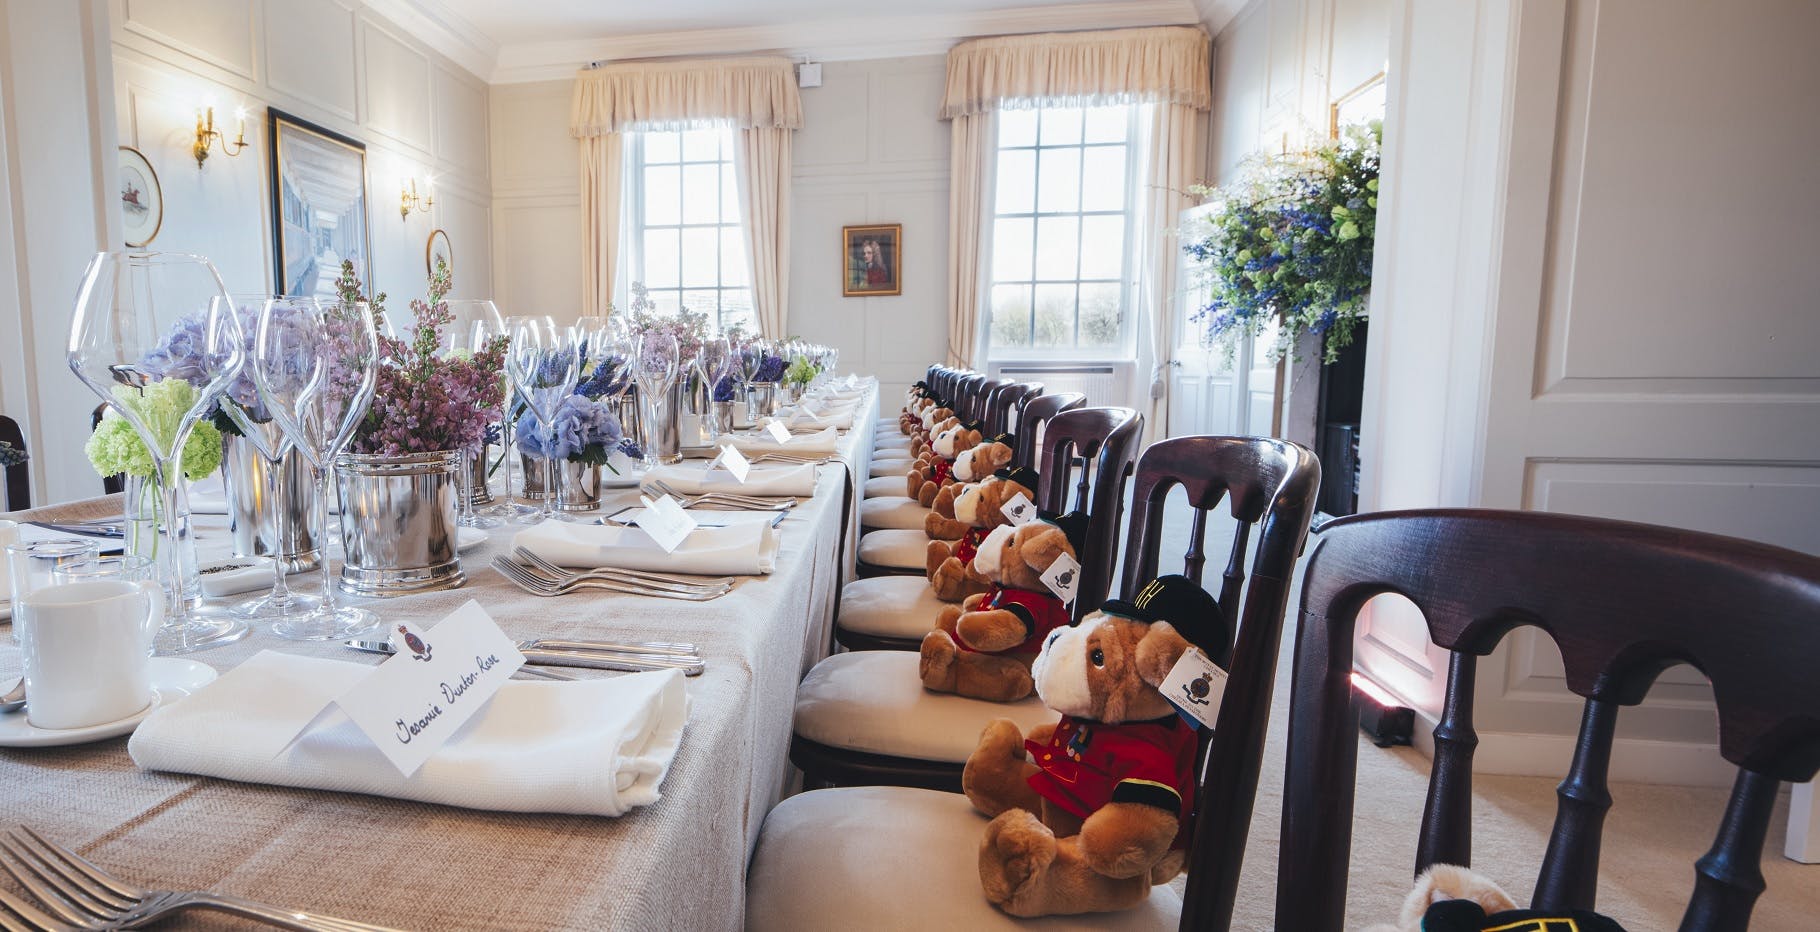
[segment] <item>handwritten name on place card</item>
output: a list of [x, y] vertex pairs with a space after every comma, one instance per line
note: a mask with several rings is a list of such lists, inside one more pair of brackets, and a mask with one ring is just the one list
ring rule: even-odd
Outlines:
[[392, 638], [396, 654], [334, 701], [359, 728], [406, 777], [411, 775], [467, 721], [476, 714], [525, 662], [523, 655], [477, 602], [471, 600], [426, 632], [405, 624], [396, 625]]

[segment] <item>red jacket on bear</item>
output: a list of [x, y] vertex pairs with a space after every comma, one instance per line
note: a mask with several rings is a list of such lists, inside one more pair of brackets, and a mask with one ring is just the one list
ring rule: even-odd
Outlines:
[[1197, 744], [1195, 729], [1177, 716], [1156, 720], [1108, 725], [1063, 715], [1048, 743], [1026, 742], [1026, 748], [1040, 770], [1027, 781], [1038, 794], [1083, 820], [1109, 802], [1132, 802], [1152, 805], [1177, 813], [1179, 828], [1171, 848], [1185, 849], [1191, 824], [1194, 783], [1193, 766]]
[[[995, 584], [975, 611], [1007, 610], [1022, 619], [1029, 633], [1026, 640], [998, 654], [1038, 654], [1048, 634], [1056, 628], [1067, 626], [1071, 620], [1066, 607], [1058, 597], [1050, 594], [1002, 587]], [[962, 650], [977, 652], [957, 638], [957, 644]]]

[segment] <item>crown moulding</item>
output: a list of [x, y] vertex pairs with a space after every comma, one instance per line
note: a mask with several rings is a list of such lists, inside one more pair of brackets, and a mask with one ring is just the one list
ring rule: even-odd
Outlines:
[[405, 27], [435, 49], [492, 85], [566, 79], [591, 62], [643, 58], [771, 52], [826, 61], [853, 60], [941, 54], [959, 40], [975, 36], [1202, 23], [1215, 33], [1243, 6], [1243, 0], [1117, 0], [1050, 6], [1035, 6], [958, 14], [877, 16], [745, 27], [710, 28], [499, 46], [434, 0], [365, 0], [372, 10]]

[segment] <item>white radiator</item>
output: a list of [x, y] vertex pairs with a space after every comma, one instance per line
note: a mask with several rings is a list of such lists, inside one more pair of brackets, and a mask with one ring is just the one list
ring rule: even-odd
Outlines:
[[989, 377], [1043, 383], [1045, 394], [1080, 392], [1086, 396], [1087, 404], [1093, 406], [1122, 404], [1129, 378], [1129, 364], [1053, 364], [1008, 362], [989, 365]]

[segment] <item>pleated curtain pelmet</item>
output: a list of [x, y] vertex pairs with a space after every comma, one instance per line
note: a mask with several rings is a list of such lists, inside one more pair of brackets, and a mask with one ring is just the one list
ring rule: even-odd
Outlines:
[[792, 131], [802, 127], [801, 101], [791, 60], [770, 56], [725, 59], [617, 62], [579, 73], [572, 103], [571, 131], [580, 141], [584, 223], [584, 314], [605, 314], [614, 292], [613, 274], [619, 247], [623, 134], [713, 124], [731, 125], [738, 135], [735, 162], [742, 203], [742, 227], [752, 267], [753, 298], [761, 330], [769, 337], [783, 337], [787, 312], [788, 218]]
[[[1158, 366], [1164, 366], [1176, 323], [1174, 238], [1168, 234], [1179, 211], [1193, 203], [1184, 191], [1202, 172], [1208, 111], [1212, 97], [1210, 36], [1196, 25], [994, 37], [963, 41], [949, 52], [942, 116], [952, 121], [949, 365], [975, 366], [982, 301], [988, 284], [983, 268], [990, 254], [990, 189], [996, 154], [990, 117], [998, 110], [1039, 106], [1098, 106], [1140, 103], [1151, 107], [1140, 199], [1138, 268], [1142, 270], [1139, 298]], [[1166, 415], [1166, 391], [1152, 406], [1153, 424]]]

